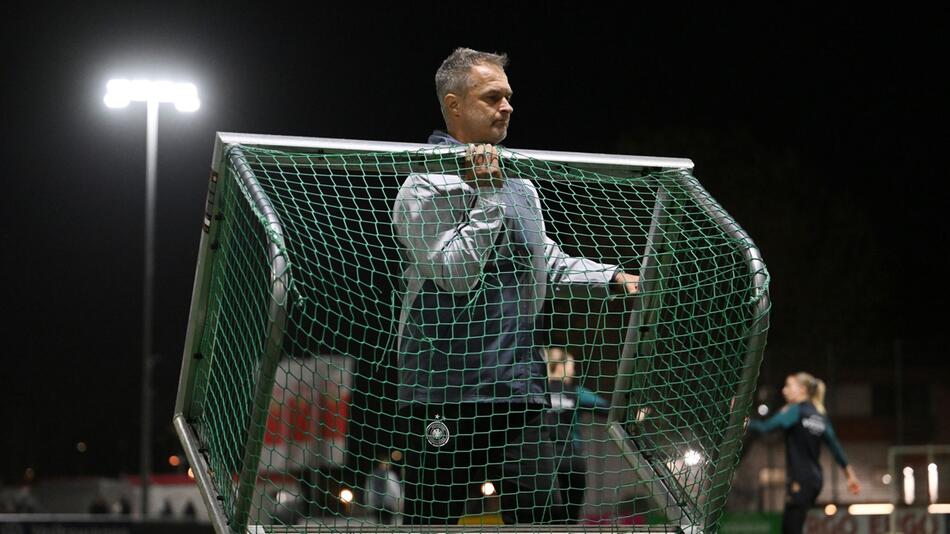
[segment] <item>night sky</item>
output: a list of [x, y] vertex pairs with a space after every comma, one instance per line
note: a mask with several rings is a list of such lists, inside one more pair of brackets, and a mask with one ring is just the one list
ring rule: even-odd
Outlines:
[[[357, 1], [349, 8], [213, 4], [197, 8], [165, 2], [150, 8], [98, 2], [37, 8], [10, 2], [3, 9], [3, 219], [6, 296], [0, 482], [16, 483], [27, 466], [42, 476], [118, 474], [138, 470], [138, 455], [145, 137], [145, 105], [110, 111], [101, 103], [108, 78], [144, 77], [194, 81], [203, 103], [194, 115], [163, 107], [159, 127], [155, 341], [156, 469], [179, 448], [170, 424], [181, 360], [215, 131], [418, 142], [442, 124], [431, 76], [456, 45], [509, 53], [515, 109], [507, 147], [689, 157], [700, 180], [757, 242], [771, 271], [774, 308], [762, 382], [775, 385], [786, 372], [807, 369], [822, 375], [832, 354], [841, 381], [858, 365], [888, 367], [894, 339], [900, 339], [909, 365], [933, 365], [946, 378], [946, 217], [947, 88], [943, 81], [947, 25], [930, 12], [828, 13], [824, 11], [698, 12], [685, 5], [667, 12], [549, 3], [533, 7], [448, 3], [379, 9]], [[75, 451], [78, 440], [89, 444], [85, 455]]]

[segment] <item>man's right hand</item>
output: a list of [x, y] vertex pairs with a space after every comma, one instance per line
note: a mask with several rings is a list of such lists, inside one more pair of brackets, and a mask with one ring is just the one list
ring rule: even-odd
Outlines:
[[465, 153], [464, 168], [464, 179], [477, 188], [500, 189], [504, 184], [504, 177], [501, 171], [501, 160], [497, 149], [490, 144], [469, 144]]

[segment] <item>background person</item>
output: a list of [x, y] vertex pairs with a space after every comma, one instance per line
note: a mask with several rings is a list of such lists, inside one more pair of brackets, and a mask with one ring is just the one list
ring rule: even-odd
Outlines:
[[854, 494], [860, 493], [860, 485], [835, 434], [824, 405], [825, 389], [824, 382], [805, 372], [800, 372], [787, 377], [782, 391], [786, 404], [778, 414], [767, 420], [752, 420], [749, 425], [750, 430], [760, 434], [780, 429], [785, 432], [786, 458], [786, 502], [783, 514], [783, 533], [801, 534], [808, 509], [813, 507], [822, 487], [823, 481], [819, 457], [822, 441], [828, 446], [835, 460], [845, 473], [849, 490]]

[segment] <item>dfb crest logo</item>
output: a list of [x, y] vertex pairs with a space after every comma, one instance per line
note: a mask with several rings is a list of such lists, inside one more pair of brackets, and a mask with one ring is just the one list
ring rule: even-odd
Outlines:
[[429, 424], [426, 429], [426, 439], [433, 447], [441, 447], [447, 443], [450, 437], [450, 434], [448, 428], [438, 415], [436, 415], [436, 420]]

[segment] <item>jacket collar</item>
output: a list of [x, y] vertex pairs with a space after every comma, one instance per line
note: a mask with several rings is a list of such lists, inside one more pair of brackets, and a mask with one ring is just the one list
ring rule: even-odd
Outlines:
[[449, 134], [441, 130], [434, 130], [429, 137], [427, 142], [430, 144], [445, 145], [458, 145], [463, 144], [458, 140], [453, 137]]

